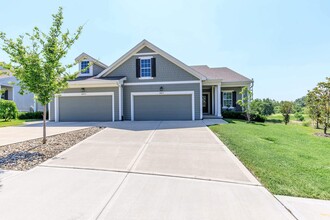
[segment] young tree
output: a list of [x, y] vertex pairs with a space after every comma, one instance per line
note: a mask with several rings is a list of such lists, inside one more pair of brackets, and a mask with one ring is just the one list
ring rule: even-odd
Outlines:
[[[53, 22], [48, 34], [43, 32], [36, 26], [31, 34], [20, 35], [17, 39], [11, 39], [6, 37], [5, 33], [0, 33], [0, 37], [3, 41], [3, 50], [9, 55], [11, 62], [11, 70], [19, 82], [21, 89], [20, 94], [31, 92], [36, 96], [36, 100], [44, 106], [43, 115], [43, 144], [46, 144], [46, 118], [47, 106], [56, 94], [58, 94], [66, 88], [68, 84], [67, 81], [73, 79], [77, 76], [77, 73], [71, 74], [70, 75], [69, 70], [74, 64], [70, 64], [66, 65], [62, 64], [62, 60], [67, 54], [69, 50], [79, 37], [82, 31], [82, 26], [79, 26], [76, 32], [72, 36], [69, 31], [62, 31], [63, 19], [63, 11], [60, 6], [57, 13], [53, 15]], [[27, 37], [28, 43], [24, 42]]]
[[316, 125], [316, 128], [319, 129], [319, 124], [322, 124], [321, 111], [320, 101], [321, 101], [319, 96], [318, 93], [317, 88], [315, 88], [311, 91], [308, 91], [306, 102], [308, 111], [308, 113], [310, 117]]
[[250, 121], [251, 123], [251, 115], [253, 112], [250, 104], [253, 98], [253, 94], [249, 87], [245, 86], [246, 87], [243, 87], [240, 93], [242, 98], [242, 99], [237, 101], [237, 105], [238, 104], [242, 107], [244, 112], [246, 113], [246, 117], [249, 123]]
[[290, 119], [290, 113], [292, 112], [292, 108], [293, 106], [292, 102], [286, 101], [282, 101], [280, 107], [280, 111], [284, 118], [285, 125], [287, 125], [289, 123]]
[[327, 77], [326, 80], [328, 81], [318, 83], [316, 91], [317, 94], [320, 99], [319, 106], [320, 104], [321, 111], [321, 115], [324, 132], [324, 134], [327, 134], [327, 130], [330, 126], [330, 77]]

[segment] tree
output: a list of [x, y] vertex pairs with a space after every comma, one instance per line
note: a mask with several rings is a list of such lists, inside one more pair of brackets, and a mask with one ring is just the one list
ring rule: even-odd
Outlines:
[[316, 90], [316, 93], [319, 98], [319, 103], [321, 111], [321, 116], [324, 132], [324, 134], [327, 134], [327, 130], [330, 126], [330, 77], [327, 77], [326, 80], [328, 81], [318, 83]]
[[[69, 50], [79, 37], [82, 31], [82, 26], [79, 26], [76, 32], [71, 36], [69, 30], [65, 31], [62, 31], [63, 19], [63, 10], [60, 6], [57, 13], [52, 15], [53, 19], [53, 22], [48, 34], [43, 32], [37, 27], [33, 29], [32, 34], [28, 34], [21, 35], [16, 39], [11, 39], [7, 38], [5, 33], [0, 33], [0, 38], [3, 42], [3, 50], [9, 55], [11, 62], [11, 70], [16, 78], [19, 80], [19, 84], [21, 88], [20, 93], [22, 94], [30, 92], [34, 94], [36, 98], [36, 100], [44, 106], [43, 115], [43, 144], [46, 144], [46, 114], [47, 110], [46, 106], [51, 102], [55, 95], [61, 93], [68, 85], [67, 81], [74, 79], [77, 75], [77, 73], [70, 74], [69, 69], [75, 64], [70, 64], [66, 65], [62, 64], [62, 60], [67, 54]], [[27, 37], [28, 43], [24, 42]]]
[[322, 122], [321, 113], [320, 98], [317, 90], [319, 89], [315, 88], [311, 91], [308, 91], [306, 102], [308, 113], [310, 117], [316, 125], [316, 128], [319, 129], [319, 124], [323, 123]]
[[246, 117], [249, 123], [250, 121], [251, 123], [251, 115], [253, 112], [250, 104], [252, 99], [253, 99], [253, 94], [249, 87], [245, 86], [246, 87], [243, 87], [240, 93], [242, 98], [242, 99], [237, 101], [237, 105], [238, 104], [242, 107], [244, 112], [246, 113]]
[[274, 108], [273, 101], [268, 98], [266, 99], [254, 99], [251, 103], [251, 107], [253, 112], [255, 112], [260, 115], [267, 116], [272, 114], [275, 113]]
[[282, 101], [280, 107], [280, 111], [284, 118], [285, 125], [287, 125], [289, 123], [290, 119], [290, 114], [292, 111], [293, 103], [288, 101]]

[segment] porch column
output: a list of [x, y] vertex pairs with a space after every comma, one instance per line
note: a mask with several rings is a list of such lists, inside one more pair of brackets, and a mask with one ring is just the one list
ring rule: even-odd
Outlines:
[[217, 95], [217, 105], [218, 109], [217, 114], [218, 117], [222, 117], [221, 110], [222, 110], [221, 99], [221, 84], [220, 82], [217, 86], [217, 93], [216, 91]]
[[217, 86], [213, 86], [212, 89], [214, 89], [214, 93], [213, 91], [214, 97], [214, 115], [217, 116], [218, 114], [218, 99]]

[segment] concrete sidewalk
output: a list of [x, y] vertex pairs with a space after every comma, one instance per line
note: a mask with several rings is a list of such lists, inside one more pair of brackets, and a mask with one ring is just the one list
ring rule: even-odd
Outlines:
[[273, 219], [295, 219], [275, 197], [267, 191], [205, 125], [202, 121], [188, 122], [133, 122], [115, 123], [38, 167], [20, 175], [5, 180], [0, 190], [0, 214], [5, 219], [113, 219]]

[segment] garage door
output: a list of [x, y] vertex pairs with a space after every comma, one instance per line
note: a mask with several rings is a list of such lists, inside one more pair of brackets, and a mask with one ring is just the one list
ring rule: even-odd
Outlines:
[[192, 120], [192, 100], [191, 95], [146, 95], [142, 96], [134, 96], [134, 120]]
[[77, 96], [73, 97], [59, 97], [59, 121], [65, 122], [66, 121], [112, 121], [112, 96]]

